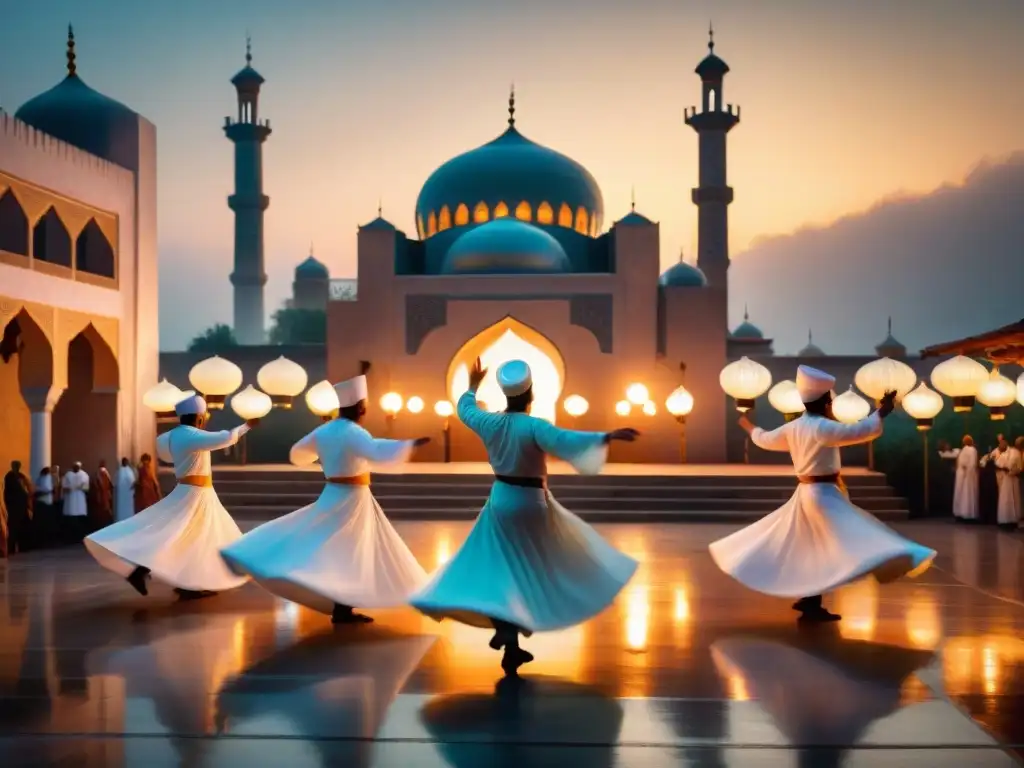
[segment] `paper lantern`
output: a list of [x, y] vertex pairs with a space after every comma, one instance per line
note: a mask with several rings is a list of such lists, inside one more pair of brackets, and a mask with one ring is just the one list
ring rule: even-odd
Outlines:
[[1016, 386], [1017, 388], [1017, 401], [1024, 407], [1024, 372], [1018, 378]]
[[790, 380], [782, 380], [774, 385], [768, 392], [769, 402], [774, 409], [785, 415], [787, 422], [805, 411], [805, 406], [794, 381]]
[[307, 406], [312, 413], [326, 420], [330, 418], [333, 413], [339, 410], [340, 404], [336, 391], [328, 380], [322, 380], [308, 389], [305, 395], [305, 399]]
[[440, 400], [435, 403], [434, 410], [435, 414], [440, 417], [446, 419], [452, 416], [454, 412], [454, 406], [449, 400]]
[[423, 399], [417, 396], [413, 396], [406, 402], [406, 409], [413, 414], [418, 414], [422, 412], [425, 405]]
[[628, 386], [626, 392], [626, 399], [631, 405], [643, 406], [649, 399], [649, 393], [648, 389], [645, 385], [638, 383], [633, 383]]
[[1005, 411], [1017, 398], [1017, 386], [1008, 378], [1000, 374], [998, 367], [994, 367], [987, 380], [980, 385], [977, 392], [977, 401], [990, 408], [990, 415], [992, 420], [1005, 420]]
[[263, 418], [270, 412], [273, 406], [271, 398], [267, 395], [250, 385], [232, 397], [230, 403], [232, 410], [241, 418], [246, 421]]
[[403, 404], [403, 399], [397, 392], [387, 392], [380, 400], [380, 407], [388, 417], [394, 417], [402, 410]]
[[854, 382], [859, 390], [876, 403], [880, 401], [887, 391], [897, 391], [897, 399], [902, 399], [914, 388], [917, 382], [917, 376], [914, 370], [906, 363], [886, 357], [882, 357], [865, 364], [855, 374]]
[[616, 414], [621, 417], [629, 416], [632, 408], [631, 403], [627, 400], [620, 400], [614, 406]]
[[581, 396], [575, 394], [567, 397], [564, 401], [563, 406], [567, 414], [573, 418], [577, 418], [586, 414], [589, 408], [589, 404], [587, 400]]
[[647, 416], [652, 416], [656, 415], [657, 411], [656, 405], [652, 401], [648, 401], [642, 405], [642, 412]]
[[848, 391], [836, 397], [832, 404], [833, 414], [838, 421], [848, 424], [853, 424], [867, 417], [871, 411], [871, 404], [855, 392], [851, 386]]
[[189, 374], [190, 383], [206, 400], [208, 408], [212, 410], [222, 409], [227, 396], [239, 389], [243, 380], [243, 374], [240, 368], [232, 362], [218, 356], [213, 356], [198, 363], [192, 368]]
[[931, 385], [939, 392], [953, 399], [955, 412], [966, 412], [973, 408], [978, 390], [990, 375], [985, 367], [973, 359], [959, 355], [936, 365], [931, 374]]
[[144, 406], [155, 413], [159, 419], [173, 417], [175, 406], [188, 396], [177, 387], [163, 378], [159, 383], [147, 390], [143, 397]]
[[270, 396], [275, 407], [291, 409], [293, 399], [305, 389], [308, 382], [308, 376], [305, 370], [298, 364], [281, 355], [280, 357], [262, 366], [257, 375], [257, 381], [260, 388]]
[[919, 430], [925, 430], [930, 428], [935, 418], [942, 409], [944, 405], [942, 396], [930, 388], [923, 380], [918, 386], [904, 397], [901, 404], [906, 413], [916, 420]]
[[692, 396], [684, 386], [679, 386], [670, 394], [665, 403], [666, 409], [671, 415], [681, 422], [691, 413], [694, 405], [694, 400]]
[[744, 411], [754, 408], [756, 399], [768, 390], [772, 383], [771, 373], [766, 367], [744, 356], [738, 360], [726, 365], [720, 374], [720, 384], [725, 393], [736, 401], [737, 410]]

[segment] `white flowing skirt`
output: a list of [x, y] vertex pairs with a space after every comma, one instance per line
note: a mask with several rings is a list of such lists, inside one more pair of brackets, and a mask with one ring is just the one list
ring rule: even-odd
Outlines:
[[906, 576], [916, 576], [928, 569], [936, 552], [903, 538], [876, 518], [852, 504], [845, 493], [833, 484], [800, 484], [786, 505], [755, 523], [711, 544], [708, 549], [720, 569], [754, 591], [778, 597], [801, 597], [822, 594], [869, 575], [884, 583]]
[[494, 483], [488, 500], [462, 547], [432, 578], [429, 584], [409, 602], [414, 608], [439, 621], [447, 617], [475, 627], [492, 628], [491, 618], [511, 623], [528, 634], [537, 631], [553, 631], [579, 624], [604, 610], [631, 579], [639, 563], [608, 544], [594, 529], [559, 504], [547, 490], [517, 487], [498, 482]]
[[288, 515], [261, 525], [222, 551], [222, 557], [235, 572], [248, 575], [269, 592], [328, 615], [336, 604], [369, 609], [394, 607], [405, 604], [411, 594], [423, 586], [427, 579], [426, 573], [387, 519], [368, 486], [340, 486], [328, 484], [317, 501]]
[[102, 566], [123, 577], [128, 577], [137, 566], [148, 568], [154, 578], [176, 588], [198, 591], [223, 591], [239, 587], [249, 579], [230, 572], [220, 556], [220, 550], [241, 537], [241, 532], [212, 487], [203, 488], [179, 484], [166, 496], [155, 504], [128, 519], [106, 527], [88, 536], [84, 542], [87, 549]]

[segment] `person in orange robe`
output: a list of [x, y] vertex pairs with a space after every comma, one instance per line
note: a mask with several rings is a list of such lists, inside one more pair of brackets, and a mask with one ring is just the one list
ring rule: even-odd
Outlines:
[[92, 530], [97, 530], [106, 526], [113, 522], [113, 485], [112, 480], [104, 460], [100, 460], [95, 480], [90, 486], [89, 510]]
[[141, 458], [137, 473], [137, 480], [134, 492], [135, 510], [136, 514], [153, 505], [163, 497], [156, 474], [155, 467], [150, 454], [144, 453]]

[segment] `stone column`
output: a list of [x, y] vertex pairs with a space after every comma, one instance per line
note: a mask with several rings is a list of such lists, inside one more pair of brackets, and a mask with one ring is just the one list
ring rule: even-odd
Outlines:
[[35, 482], [42, 468], [51, 465], [52, 421], [52, 412], [64, 390], [53, 386], [49, 387], [28, 387], [22, 390], [23, 397], [30, 410], [30, 478]]

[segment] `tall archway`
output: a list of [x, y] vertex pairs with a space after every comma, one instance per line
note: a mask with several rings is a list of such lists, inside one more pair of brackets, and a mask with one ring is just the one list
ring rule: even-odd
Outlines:
[[53, 356], [51, 344], [45, 333], [28, 311], [23, 308], [4, 325], [0, 339], [0, 423], [0, 467], [5, 471], [12, 460], [21, 460], [27, 473], [31, 465], [32, 439], [31, 409], [26, 399], [26, 393], [49, 391], [53, 381]]
[[477, 334], [463, 345], [450, 362], [447, 375], [446, 388], [454, 403], [468, 388], [469, 370], [478, 356], [489, 371], [477, 394], [488, 410], [497, 411], [504, 409], [506, 402], [496, 381], [496, 371], [501, 364], [513, 359], [522, 359], [530, 365], [534, 383], [534, 401], [531, 411], [533, 415], [554, 422], [565, 379], [565, 363], [560, 351], [546, 336], [512, 317], [507, 317]]
[[64, 468], [79, 460], [92, 477], [95, 473], [97, 464], [102, 459], [111, 467], [118, 461], [118, 400], [119, 378], [118, 364], [113, 352], [91, 323], [71, 340], [67, 350], [67, 387], [53, 412], [52, 429], [54, 462]]

